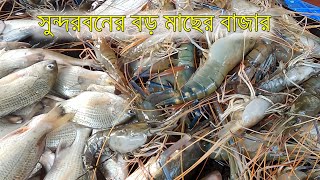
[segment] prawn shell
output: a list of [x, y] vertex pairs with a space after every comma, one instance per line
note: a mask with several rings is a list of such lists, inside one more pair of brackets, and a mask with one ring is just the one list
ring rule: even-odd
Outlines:
[[249, 128], [253, 126], [261, 120], [262, 120], [265, 115], [266, 110], [271, 106], [271, 103], [268, 101], [264, 99], [259, 98], [255, 98], [246, 106], [243, 112], [242, 117], [241, 125], [247, 128]]

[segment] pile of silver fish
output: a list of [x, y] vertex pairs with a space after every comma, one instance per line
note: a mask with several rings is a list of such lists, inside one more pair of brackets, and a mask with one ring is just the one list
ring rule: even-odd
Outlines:
[[[219, 180], [226, 179], [320, 179], [320, 127], [319, 123], [320, 103], [320, 38], [307, 30], [319, 26], [320, 22], [310, 25], [304, 20], [298, 21], [295, 13], [283, 7], [281, 2], [262, 0], [175, 0], [72, 0], [66, 1], [54, 0], [15, 0], [0, 2], [0, 180], [41, 179], [49, 180], [108, 179], [116, 180], [181, 179]], [[231, 15], [235, 13], [241, 15], [255, 14], [270, 15], [270, 31], [253, 32], [245, 30], [228, 31], [219, 21], [214, 22], [214, 31], [202, 33], [195, 32], [175, 34], [161, 27], [152, 35], [132, 29], [127, 34], [122, 32], [96, 36], [95, 34], [66, 32], [65, 27], [51, 26], [55, 36], [42, 36], [45, 28], [38, 25], [37, 13], [62, 13], [66, 12], [84, 15], [145, 15], [170, 14]]]

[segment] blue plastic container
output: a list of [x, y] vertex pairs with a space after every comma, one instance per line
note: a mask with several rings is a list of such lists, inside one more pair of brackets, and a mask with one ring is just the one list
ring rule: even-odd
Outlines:
[[315, 20], [320, 21], [320, 7], [318, 7], [312, 4], [305, 2], [301, 0], [285, 0], [285, 2], [288, 8], [300, 13], [310, 18]]

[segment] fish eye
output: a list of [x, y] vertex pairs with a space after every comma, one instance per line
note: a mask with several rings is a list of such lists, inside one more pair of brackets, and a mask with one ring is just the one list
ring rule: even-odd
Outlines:
[[55, 67], [55, 65], [53, 64], [49, 64], [45, 67], [49, 70], [53, 70]]
[[131, 115], [135, 115], [135, 112], [132, 110], [128, 110], [128, 114]]

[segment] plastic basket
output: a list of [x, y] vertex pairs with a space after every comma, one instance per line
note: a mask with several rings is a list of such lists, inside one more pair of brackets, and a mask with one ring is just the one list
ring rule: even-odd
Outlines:
[[308, 3], [301, 0], [285, 0], [285, 2], [289, 9], [291, 9], [304, 15], [310, 18], [315, 20], [320, 21], [320, 8], [314, 5]]

